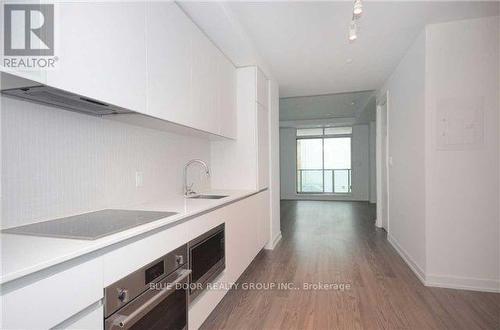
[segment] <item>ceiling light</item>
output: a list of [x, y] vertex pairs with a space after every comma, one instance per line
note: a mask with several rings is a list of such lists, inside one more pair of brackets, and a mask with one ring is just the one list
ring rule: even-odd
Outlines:
[[349, 57], [346, 61], [347, 64], [351, 64], [353, 60], [350, 58]]
[[355, 0], [354, 3], [353, 14], [356, 16], [360, 16], [362, 13], [363, 9], [362, 0]]
[[349, 29], [349, 41], [355, 41], [357, 38], [357, 25], [355, 20], [353, 19], [350, 24]]

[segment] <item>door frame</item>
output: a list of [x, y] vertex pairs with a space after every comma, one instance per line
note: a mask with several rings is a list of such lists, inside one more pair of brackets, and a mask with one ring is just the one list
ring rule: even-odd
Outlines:
[[[376, 221], [375, 223], [377, 227], [382, 228], [384, 223], [382, 208], [381, 206], [385, 206], [386, 214], [386, 230], [389, 234], [390, 223], [389, 218], [389, 140], [389, 90], [384, 93], [377, 99], [376, 114], [376, 180], [377, 202]], [[382, 175], [385, 168], [385, 177], [386, 181], [385, 184], [387, 200], [383, 200], [383, 188]], [[382, 132], [382, 119], [385, 119], [386, 124], [385, 126], [386, 132]], [[382, 144], [382, 137], [384, 133], [386, 134], [385, 145]], [[382, 107], [385, 106], [385, 118], [382, 117]], [[385, 150], [385, 158], [382, 160], [382, 151]]]

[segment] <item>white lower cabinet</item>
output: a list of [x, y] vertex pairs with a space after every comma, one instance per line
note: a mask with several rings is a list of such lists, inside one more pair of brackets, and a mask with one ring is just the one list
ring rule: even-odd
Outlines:
[[104, 318], [103, 320], [104, 311], [103, 306], [101, 302], [94, 304], [80, 313], [76, 315], [69, 320], [58, 326], [54, 327], [54, 330], [100, 330], [104, 329]]
[[223, 220], [226, 224], [226, 269], [215, 281], [214, 285], [222, 289], [205, 291], [198, 296], [196, 300], [191, 303], [189, 309], [189, 329], [198, 329], [205, 320], [228, 291], [228, 284], [234, 283], [241, 275], [250, 264], [264, 246], [262, 235], [263, 231], [266, 226], [265, 222], [269, 222], [268, 209], [267, 203], [269, 194], [267, 190], [259, 193], [227, 206], [220, 210], [220, 221]]
[[83, 310], [103, 297], [102, 273], [102, 259], [96, 258], [71, 266], [60, 265], [48, 269], [30, 279], [30, 277], [25, 278], [2, 285], [2, 320], [1, 329], [48, 329], [57, 325]]
[[[215, 281], [221, 286], [236, 281], [267, 242], [265, 232], [269, 222], [268, 209], [269, 192], [266, 190], [209, 212], [144, 238], [134, 240], [103, 255], [103, 279], [104, 287], [109, 285], [147, 264], [219, 225], [225, 222], [225, 248], [226, 268]], [[209, 290], [201, 293], [189, 306], [189, 329], [197, 330], [228, 291], [226, 290]]]
[[[84, 256], [80, 262], [76, 259], [3, 285], [1, 298], [2, 318], [1, 329], [46, 329], [50, 328], [92, 330], [103, 329], [103, 294], [104, 288], [122, 278], [222, 223], [225, 223], [225, 240], [226, 268], [215, 280], [216, 284], [222, 287], [237, 280], [267, 242], [266, 238], [269, 224], [269, 192], [265, 190], [188, 220], [156, 232], [146, 237], [142, 236], [119, 243], [110, 251], [98, 253], [94, 256]], [[222, 290], [205, 290], [189, 305], [189, 329], [198, 329], [228, 291]]]
[[269, 195], [270, 193], [268, 189], [259, 195], [260, 200], [259, 201], [259, 217], [258, 221], [259, 227], [259, 247], [264, 248], [269, 241], [270, 235], [270, 200]]

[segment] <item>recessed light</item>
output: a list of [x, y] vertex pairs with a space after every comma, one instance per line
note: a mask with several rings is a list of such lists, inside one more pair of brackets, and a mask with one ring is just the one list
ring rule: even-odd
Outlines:
[[347, 64], [350, 64], [354, 61], [350, 58], [348, 58], [346, 61]]

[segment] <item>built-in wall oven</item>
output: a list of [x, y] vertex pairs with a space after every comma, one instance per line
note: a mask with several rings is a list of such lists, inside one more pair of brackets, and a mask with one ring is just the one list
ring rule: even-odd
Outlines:
[[186, 244], [182, 246], [105, 288], [104, 315], [105, 329], [126, 329], [175, 330], [188, 329], [188, 304], [189, 276], [191, 272], [188, 268], [188, 249]]
[[188, 243], [189, 249], [189, 267], [191, 271], [190, 278], [190, 299], [191, 301], [208, 286], [206, 285], [217, 277], [225, 268], [225, 224], [223, 223], [194, 239]]

